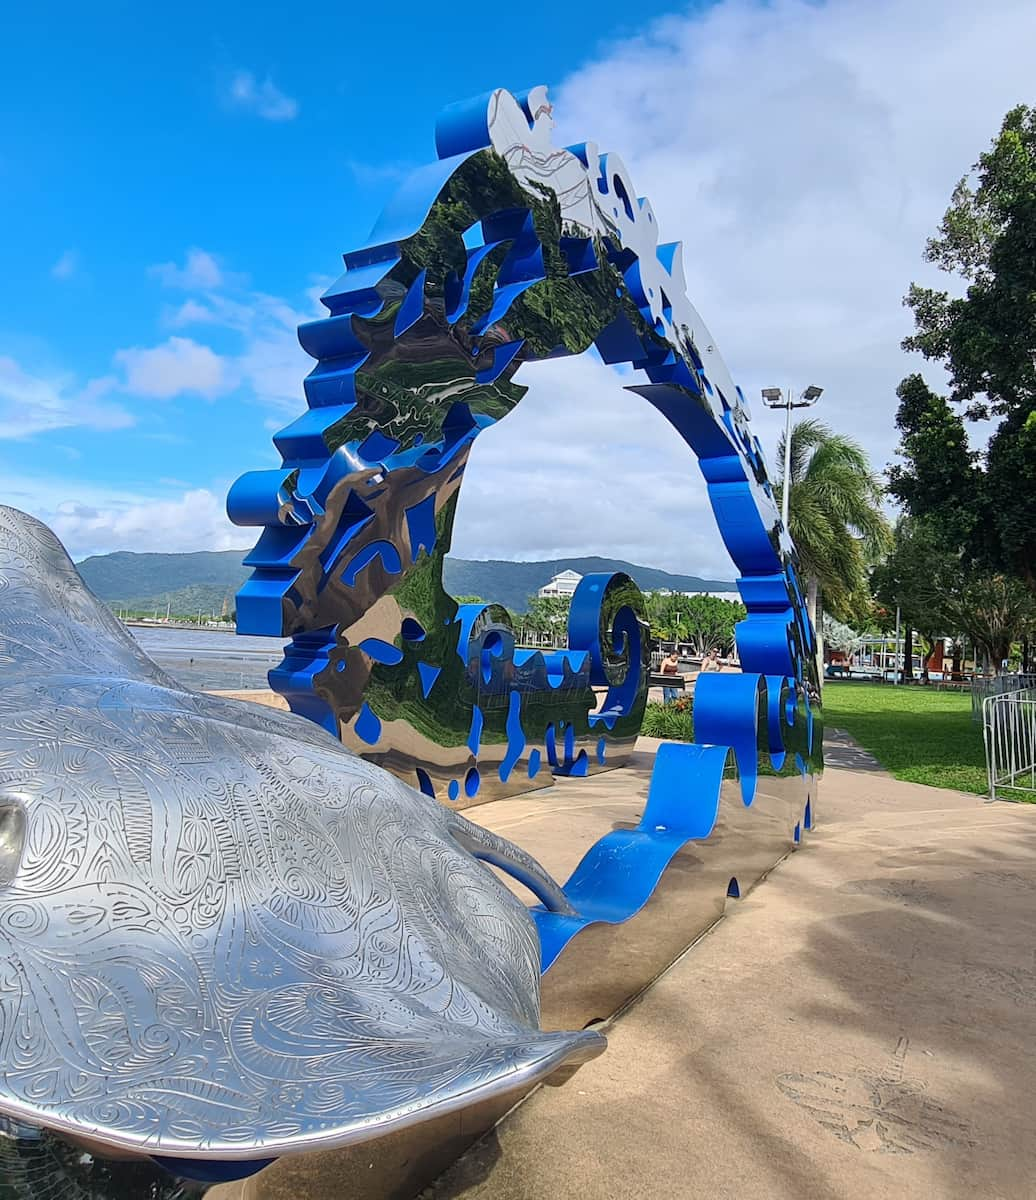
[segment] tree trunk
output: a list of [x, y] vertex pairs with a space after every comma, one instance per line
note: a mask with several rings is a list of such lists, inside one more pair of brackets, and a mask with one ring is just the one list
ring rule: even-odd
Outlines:
[[819, 582], [817, 578], [811, 576], [807, 581], [806, 602], [808, 615], [813, 625], [814, 629], [818, 631], [819, 621]]
[[914, 677], [912, 663], [913, 655], [913, 629], [908, 622], [905, 627], [902, 674], [902, 680], [913, 680]]
[[961, 681], [962, 640], [958, 635], [953, 642], [953, 653], [951, 667], [951, 681]]
[[820, 686], [824, 684], [824, 657], [822, 627], [822, 618], [823, 608], [819, 582], [816, 577], [810, 576], [807, 581], [806, 598], [807, 613], [814, 629], [816, 648], [815, 666]]

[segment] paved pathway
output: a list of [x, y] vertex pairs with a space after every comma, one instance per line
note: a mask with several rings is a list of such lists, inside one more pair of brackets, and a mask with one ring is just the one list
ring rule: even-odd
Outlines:
[[1036, 1184], [1036, 806], [983, 803], [982, 798], [902, 783], [876, 772], [833, 769], [824, 777], [818, 832], [671, 969], [609, 1032], [610, 1048], [560, 1089], [540, 1089], [425, 1194], [434, 1200], [609, 1200], [707, 1197], [711, 1200], [900, 1200], [1034, 1200]]
[[875, 756], [866, 750], [845, 731], [827, 727], [824, 734], [824, 755], [825, 765], [829, 768], [840, 768], [855, 771], [875, 772], [886, 773], [884, 768]]

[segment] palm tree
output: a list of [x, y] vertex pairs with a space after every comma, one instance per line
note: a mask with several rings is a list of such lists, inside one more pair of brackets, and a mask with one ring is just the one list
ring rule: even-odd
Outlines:
[[[789, 525], [798, 552], [800, 576], [805, 582], [807, 607], [816, 629], [825, 606], [840, 620], [851, 620], [868, 594], [868, 569], [890, 548], [892, 535], [889, 523], [881, 507], [884, 490], [863, 449], [852, 439], [836, 433], [812, 418], [798, 423], [792, 428], [790, 464], [791, 483]], [[784, 483], [782, 478], [774, 489], [780, 507]], [[784, 462], [784, 437], [779, 446], [778, 461]]]

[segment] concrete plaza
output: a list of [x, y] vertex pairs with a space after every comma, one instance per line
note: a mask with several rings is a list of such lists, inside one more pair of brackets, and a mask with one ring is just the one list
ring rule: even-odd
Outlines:
[[[435, 1200], [505, 1200], [673, 1197], [889, 1200], [906, 1197], [1023, 1200], [1036, 1196], [1036, 807], [983, 802], [981, 798], [894, 781], [857, 754], [855, 770], [829, 768], [822, 785], [818, 828], [802, 850], [784, 861], [608, 1028], [610, 1048], [561, 1089], [542, 1088], [515, 1110], [425, 1193]], [[845, 757], [845, 739], [836, 739], [831, 758]]]
[[[210, 1200], [409, 1200], [443, 1167], [447, 1171], [423, 1193], [425, 1200], [607, 1200], [708, 1196], [712, 1200], [891, 1200], [906, 1197], [1017, 1200], [1036, 1198], [1036, 806], [985, 803], [980, 797], [896, 782], [844, 735], [832, 734], [818, 804], [818, 829], [744, 898], [728, 902], [727, 915], [606, 1027], [610, 1048], [562, 1087], [538, 1089], [450, 1167], [449, 1163], [503, 1110], [430, 1123], [417, 1131], [363, 1146], [283, 1160], [246, 1182], [211, 1189]], [[630, 768], [471, 810], [469, 814], [524, 844], [564, 878], [588, 839], [640, 814], [656, 742], [643, 738]], [[569, 989], [545, 989], [545, 1022], [566, 1025]]]

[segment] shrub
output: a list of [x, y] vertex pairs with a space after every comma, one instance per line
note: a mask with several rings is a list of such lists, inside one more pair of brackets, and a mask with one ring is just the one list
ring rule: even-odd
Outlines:
[[641, 731], [642, 734], [667, 740], [690, 742], [694, 740], [693, 729], [693, 697], [683, 695], [668, 705], [657, 703], [648, 703]]

